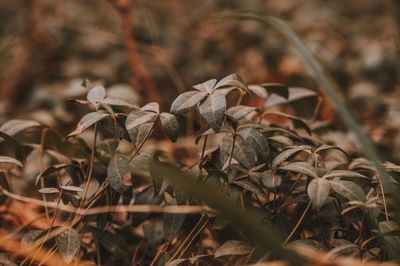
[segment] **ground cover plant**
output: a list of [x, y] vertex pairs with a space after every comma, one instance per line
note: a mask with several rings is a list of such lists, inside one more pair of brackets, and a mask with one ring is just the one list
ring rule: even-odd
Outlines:
[[[225, 41], [224, 33], [216, 31], [227, 52], [238, 53], [248, 45], [241, 34], [241, 22], [250, 28], [261, 27], [263, 31], [271, 28], [296, 50], [313, 77], [314, 82], [286, 82], [278, 75], [258, 83], [249, 72], [222, 74], [209, 62], [221, 60], [228, 66], [224, 52], [213, 53], [214, 39], [210, 47], [195, 39], [192, 44], [207, 55], [204, 64], [189, 69], [200, 83], [185, 80], [186, 86], [162, 50], [146, 43], [144, 50], [156, 53], [177, 90], [171, 93], [164, 78], [153, 79], [151, 74], [160, 75], [158, 65], [147, 69], [138, 54], [143, 47], [134, 37], [137, 33], [130, 16], [131, 6], [144, 8], [152, 39], [157, 39], [153, 22], [145, 4], [126, 1], [108, 1], [107, 9], [111, 7], [121, 20], [122, 43], [99, 31], [117, 49], [126, 49], [127, 67], [117, 67], [114, 60], [95, 75], [79, 73], [78, 77], [63, 88], [39, 88], [18, 109], [15, 95], [24, 93], [11, 90], [18, 87], [7, 78], [3, 80], [5, 94], [10, 94], [3, 103], [6, 111], [0, 113], [0, 264], [7, 265], [397, 265], [399, 254], [399, 199], [398, 195], [400, 171], [395, 137], [378, 141], [375, 136], [386, 130], [393, 135], [396, 128], [396, 101], [385, 100], [381, 105], [366, 97], [350, 106], [343, 101], [328, 72], [311, 53], [304, 40], [285, 22], [277, 17], [246, 10], [236, 10], [213, 13], [206, 21], [215, 25], [233, 25], [236, 39]], [[64, 60], [56, 56], [57, 45], [42, 32], [33, 11], [35, 3], [25, 6], [33, 32], [32, 37], [54, 65]], [[127, 74], [109, 75], [105, 69], [131, 69], [140, 95], [130, 86], [116, 85], [106, 80], [124, 79]], [[0, 46], [5, 63], [10, 46]], [[352, 113], [363, 113], [365, 109], [375, 113], [355, 118]], [[96, 39], [88, 45], [97, 58]], [[53, 74], [47, 78], [58, 80], [66, 73]], [[278, 60], [268, 56], [269, 63], [277, 68]], [[182, 59], [180, 67], [185, 68], [191, 64]], [[212, 34], [214, 28], [210, 26], [204, 35]], [[81, 63], [92, 60], [85, 54]], [[374, 137], [374, 145], [369, 139], [368, 132]], [[176, 6], [172, 4], [170, 12], [176, 12]], [[238, 68], [247, 62], [235, 62]], [[261, 40], [248, 35], [253, 42]], [[89, 74], [94, 65], [88, 64]], [[387, 119], [382, 123], [376, 116]], [[81, 28], [88, 33], [93, 29]], [[50, 62], [46, 71], [51, 72]]]
[[[35, 187], [42, 196], [43, 217], [52, 220], [47, 230], [30, 229], [28, 225], [14, 233], [22, 238], [28, 256], [18, 256], [14, 258], [22, 264], [44, 261], [56, 251], [67, 263], [92, 261], [98, 264], [130, 264], [177, 265], [181, 263], [244, 264], [262, 260], [287, 259], [290, 253], [292, 264], [301, 261], [300, 256], [282, 247], [277, 239], [282, 239], [285, 245], [304, 244], [336, 256], [342, 255], [353, 256], [366, 260], [384, 260], [396, 258], [398, 223], [392, 219], [394, 210], [384, 198], [378, 172], [367, 159], [360, 157], [351, 157], [341, 148], [323, 142], [316, 133], [321, 127], [313, 127], [317, 110], [307, 121], [294, 115], [270, 110], [267, 106], [247, 106], [242, 101], [255, 96], [264, 100], [275, 97], [278, 103], [285, 103], [289, 99], [318, 98], [317, 93], [304, 88], [291, 88], [279, 83], [248, 85], [236, 73], [218, 80], [210, 79], [177, 96], [168, 111], [161, 110], [158, 103], [152, 102], [138, 108], [135, 103], [108, 96], [105, 88], [85, 80], [82, 85], [88, 92], [85, 99], [73, 99], [77, 105], [85, 105], [90, 111], [80, 119], [75, 128], [66, 138], [53, 129], [28, 120], [11, 120], [1, 125], [2, 148], [2, 203], [6, 203], [8, 197], [19, 200], [19, 196], [9, 191], [7, 180], [19, 174], [17, 170], [26, 164], [26, 158], [40, 165], [41, 171], [35, 180]], [[173, 142], [187, 134], [195, 134], [194, 143], [203, 146], [197, 160], [189, 164], [178, 158], [167, 157], [158, 149], [142, 150], [143, 145], [157, 132], [163, 133]], [[254, 214], [248, 214], [257, 229], [268, 228], [270, 235], [260, 232], [253, 234], [237, 221], [244, 218], [229, 215], [228, 211], [208, 198], [208, 192], [235, 203], [237, 209], [249, 211]], [[399, 165], [387, 162], [384, 169], [395, 179], [400, 171]], [[79, 137], [91, 128], [91, 143], [87, 144]], [[269, 246], [260, 246], [264, 241], [271, 241]], [[149, 209], [134, 209], [143, 205]], [[191, 133], [187, 130], [188, 125], [193, 129]]]

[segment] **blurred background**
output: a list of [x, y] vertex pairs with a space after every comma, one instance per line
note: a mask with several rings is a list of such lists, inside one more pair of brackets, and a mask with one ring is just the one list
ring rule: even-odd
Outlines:
[[[321, 91], [317, 83], [292, 46], [276, 30], [254, 21], [225, 20], [217, 22], [211, 18], [217, 12], [232, 9], [250, 9], [278, 17], [288, 22], [300, 35], [307, 45], [318, 58], [352, 108], [355, 115], [366, 127], [385, 158], [400, 162], [400, 101], [399, 68], [400, 42], [399, 38], [400, 16], [400, 1], [378, 0], [348, 1], [297, 0], [246, 0], [213, 1], [207, 0], [179, 1], [175, 0], [108, 0], [85, 1], [77, 0], [60, 1], [48, 0], [1, 0], [0, 5], [0, 123], [12, 118], [24, 118], [33, 119], [55, 128], [65, 133], [72, 129], [86, 109], [67, 99], [84, 98], [85, 92], [81, 84], [84, 79], [101, 83], [114, 93], [139, 105], [152, 101], [159, 101], [164, 110], [168, 110], [170, 104], [179, 93], [190, 90], [193, 85], [212, 78], [221, 78], [234, 72], [242, 76], [247, 83], [281, 82], [295, 87], [299, 86]], [[336, 118], [329, 104], [325, 103], [319, 118], [334, 124]], [[330, 137], [343, 146], [340, 132], [332, 131]]]

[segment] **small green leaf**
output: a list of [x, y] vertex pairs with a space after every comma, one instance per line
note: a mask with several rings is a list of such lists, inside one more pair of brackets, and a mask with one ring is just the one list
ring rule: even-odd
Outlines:
[[192, 87], [195, 89], [202, 92], [212, 93], [214, 87], [217, 82], [217, 80], [215, 79], [211, 79], [203, 83], [195, 85]]
[[267, 187], [271, 189], [274, 189], [280, 186], [282, 182], [282, 176], [270, 170], [265, 171], [260, 173], [257, 172], [253, 173], [250, 174], [258, 176], [262, 184]]
[[264, 99], [266, 99], [268, 97], [268, 93], [266, 89], [263, 87], [259, 85], [248, 85], [249, 90], [258, 96]]
[[104, 87], [102, 86], [96, 86], [89, 90], [89, 91], [87, 95], [87, 100], [94, 105], [95, 105], [99, 102], [104, 99], [106, 95], [106, 91]]
[[317, 174], [315, 172], [315, 168], [305, 162], [295, 162], [279, 167], [280, 170], [284, 170], [302, 174], [316, 178], [318, 178]]
[[331, 170], [331, 171], [323, 176], [324, 179], [329, 178], [339, 177], [341, 178], [345, 177], [360, 178], [369, 179], [366, 176], [353, 171], [345, 170]]
[[133, 105], [124, 100], [115, 98], [107, 97], [103, 99], [98, 101], [99, 103], [104, 104], [110, 105], [113, 106], [120, 106], [132, 108], [137, 108], [137, 106], [135, 105]]
[[177, 140], [179, 131], [179, 126], [177, 118], [172, 114], [164, 112], [160, 114], [160, 120], [163, 127], [168, 137], [174, 142]]
[[97, 112], [92, 112], [87, 114], [83, 117], [81, 119], [77, 125], [74, 131], [73, 131], [67, 136], [69, 137], [77, 135], [81, 133], [88, 128], [97, 122], [109, 116], [109, 113], [103, 112], [104, 111], [101, 111]]
[[345, 156], [348, 162], [349, 160], [350, 162], [350, 159], [346, 151], [345, 151], [341, 148], [337, 146], [333, 146], [324, 144], [320, 146], [315, 150], [315, 153], [319, 153], [323, 151], [334, 150], [340, 151], [344, 156], [345, 154]]
[[146, 111], [148, 111], [153, 112], [158, 114], [159, 112], [159, 104], [155, 102], [150, 102], [152, 103], [149, 103], [142, 107], [141, 110]]
[[206, 99], [199, 104], [198, 108], [201, 115], [207, 122], [209, 125], [215, 132], [219, 132], [224, 121], [226, 106], [226, 100], [224, 96], [222, 95], [209, 95]]
[[[13, 137], [5, 133], [0, 131], [0, 151], [1, 151], [8, 154], [3, 155], [6, 157], [9, 157], [17, 159], [20, 163], [15, 162], [15, 163], [24, 165], [26, 160], [25, 152], [24, 150], [17, 140]], [[4, 160], [8, 160], [5, 157]]]
[[250, 93], [249, 89], [247, 87], [244, 83], [244, 81], [242, 77], [236, 74], [230, 74], [222, 79], [214, 86], [214, 90], [226, 88], [230, 88], [239, 89], [245, 92]]
[[311, 149], [310, 146], [302, 145], [300, 146], [290, 147], [282, 152], [276, 156], [272, 163], [272, 169], [277, 169], [277, 168], [279, 165], [290, 157], [304, 150], [309, 150]]
[[65, 230], [56, 236], [56, 241], [58, 249], [63, 258], [66, 263], [70, 263], [74, 259], [80, 248], [81, 242], [79, 233], [76, 231], [71, 227], [65, 227]]
[[267, 92], [271, 94], [273, 93], [281, 96], [285, 98], [288, 98], [289, 96], [289, 90], [288, 86], [280, 83], [265, 83], [260, 85], [258, 85], [269, 91]]
[[[238, 136], [237, 135], [235, 142], [235, 144], [233, 154], [233, 158], [246, 168], [249, 169], [255, 166], [256, 153], [254, 149], [244, 141], [242, 137]], [[232, 148], [232, 137], [227, 137], [223, 139], [223, 142], [221, 146], [221, 150], [226, 154], [230, 156]]]
[[294, 127], [304, 129], [310, 136], [312, 133], [312, 132], [310, 128], [304, 120], [298, 117], [284, 113], [280, 112], [268, 112], [270, 111], [263, 113], [263, 116], [270, 115], [279, 116], [284, 117], [290, 119], [293, 123]]
[[364, 202], [365, 198], [365, 194], [361, 187], [354, 183], [355, 182], [340, 180], [332, 180], [330, 181], [331, 187], [336, 193], [350, 201], [353, 200], [358, 200]]
[[267, 138], [258, 130], [254, 128], [246, 128], [242, 130], [240, 130], [238, 134], [250, 145], [253, 147], [257, 155], [258, 160], [262, 162], [266, 162], [270, 157], [271, 154]]
[[239, 121], [243, 119], [249, 115], [255, 112], [258, 109], [255, 107], [253, 107], [241, 105], [237, 105], [230, 108], [225, 112], [232, 117], [237, 121]]
[[285, 97], [282, 95], [273, 94], [268, 97], [265, 103], [265, 107], [269, 107], [282, 104], [285, 104], [299, 100], [305, 98], [318, 96], [316, 92], [308, 89], [302, 88], [288, 88], [289, 96]]
[[253, 249], [253, 248], [246, 243], [242, 241], [236, 240], [228, 240], [222, 245], [217, 249], [214, 255], [216, 257], [238, 255], [246, 255], [251, 253]]
[[147, 123], [153, 123], [157, 120], [158, 116], [158, 115], [153, 112], [146, 111], [142, 110], [135, 110], [128, 114], [128, 115], [125, 122], [125, 126], [128, 131], [128, 132], [133, 129], [142, 124]]
[[120, 156], [116, 155], [110, 160], [108, 167], [107, 168], [107, 175], [109, 179], [110, 183], [110, 186], [115, 190], [122, 194], [123, 193], [130, 187], [132, 186], [131, 173], [126, 159]]
[[276, 142], [283, 145], [284, 146], [291, 146], [293, 145], [293, 141], [288, 137], [281, 135], [278, 135], [274, 136], [268, 137], [268, 140], [271, 141]]
[[32, 127], [39, 127], [41, 126], [38, 122], [30, 120], [26, 120], [14, 119], [6, 122], [0, 127], [0, 131], [6, 133], [7, 135], [14, 136], [20, 132]]
[[207, 96], [206, 92], [193, 91], [189, 91], [181, 94], [176, 98], [172, 104], [169, 112], [175, 115], [181, 115], [185, 113], [191, 108], [198, 104], [201, 101]]
[[327, 202], [331, 189], [330, 182], [324, 179], [320, 178], [314, 178], [310, 183], [307, 188], [307, 193], [312, 203], [313, 208], [318, 210]]
[[39, 182], [41, 177], [45, 177], [57, 171], [59, 171], [62, 169], [68, 168], [71, 167], [76, 167], [75, 165], [71, 164], [56, 164], [51, 166], [50, 166], [37, 176], [35, 180], [35, 186], [37, 186]]

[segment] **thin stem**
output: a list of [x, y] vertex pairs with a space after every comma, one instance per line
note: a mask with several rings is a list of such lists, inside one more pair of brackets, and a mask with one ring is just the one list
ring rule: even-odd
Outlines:
[[313, 115], [311, 119], [311, 122], [314, 122], [316, 120], [320, 110], [323, 99], [322, 96], [319, 96], [318, 98], [316, 107], [315, 107]]
[[[40, 146], [41, 144], [40, 155], [40, 173], [43, 173], [45, 169], [44, 168], [44, 155], [45, 153], [44, 148], [44, 144], [45, 138], [48, 128], [44, 128], [41, 135]], [[44, 207], [47, 220], [50, 221], [49, 211], [48, 211], [46, 195], [43, 192], [42, 194], [42, 198], [45, 203], [46, 203]], [[40, 178], [40, 184], [42, 190], [45, 186], [43, 177]]]
[[296, 232], [299, 227], [304, 219], [306, 214], [310, 208], [311, 206], [311, 201], [309, 201], [309, 202], [302, 214], [300, 218], [291, 232], [284, 242], [284, 245], [286, 245], [291, 239]]

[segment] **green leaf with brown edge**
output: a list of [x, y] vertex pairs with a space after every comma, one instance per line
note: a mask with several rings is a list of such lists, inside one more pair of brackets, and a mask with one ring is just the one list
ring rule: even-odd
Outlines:
[[264, 99], [266, 99], [268, 97], [268, 93], [266, 89], [263, 87], [259, 85], [248, 85], [249, 90], [256, 95]]
[[39, 182], [41, 177], [45, 177], [53, 173], [61, 170], [67, 168], [73, 167], [77, 167], [76, 165], [67, 163], [69, 164], [58, 164], [52, 165], [47, 168], [41, 173], [36, 177], [35, 182], [35, 186], [37, 186]]
[[343, 177], [348, 177], [357, 178], [370, 179], [366, 176], [353, 171], [345, 170], [331, 170], [330, 172], [322, 176], [324, 177], [321, 178], [328, 179], [326, 178]]
[[345, 151], [341, 148], [337, 146], [333, 146], [324, 144], [320, 146], [313, 152], [318, 153], [319, 153], [323, 151], [334, 150], [340, 151], [346, 158], [348, 162], [349, 161], [350, 161], [349, 155], [348, 155], [346, 151]]
[[25, 165], [26, 160], [25, 151], [15, 138], [5, 133], [0, 131], [0, 150], [5, 150], [9, 148], [13, 149], [13, 154], [12, 156], [19, 161], [23, 165]]
[[218, 193], [218, 191], [211, 186], [196, 179], [196, 176], [182, 173], [182, 171], [175, 166], [166, 163], [156, 162], [152, 162], [150, 167], [154, 168], [153, 172], [160, 176], [166, 178], [175, 185], [186, 191], [187, 193], [200, 200], [204, 201], [212, 208], [218, 211], [219, 215], [223, 218], [232, 222], [235, 227], [243, 232], [249, 240], [259, 247], [262, 253], [267, 252], [273, 253], [276, 257], [287, 260], [292, 265], [305, 265], [306, 260], [295, 252], [287, 249], [282, 246], [276, 235], [276, 231], [271, 230], [267, 224], [261, 222], [254, 213], [242, 210], [241, 208]]
[[130, 187], [132, 186], [131, 174], [127, 160], [125, 158], [118, 155], [114, 155], [112, 159], [111, 159], [107, 168], [107, 174], [110, 184], [111, 187], [118, 192], [122, 194]]
[[215, 252], [214, 256], [216, 257], [227, 256], [233, 256], [246, 255], [251, 253], [253, 249], [253, 247], [242, 241], [236, 240], [229, 240], [223, 243]]
[[307, 188], [307, 193], [312, 203], [313, 208], [317, 210], [318, 210], [327, 202], [331, 189], [330, 182], [327, 180], [320, 178], [314, 178], [309, 184]]
[[293, 162], [279, 167], [279, 170], [283, 170], [297, 173], [307, 175], [305, 176], [310, 176], [314, 178], [318, 178], [314, 167], [305, 162]]
[[266, 83], [258, 85], [264, 88], [264, 89], [268, 91], [269, 95], [273, 93], [281, 96], [287, 99], [289, 96], [289, 89], [287, 85], [279, 83]]
[[215, 90], [225, 88], [233, 88], [241, 90], [245, 92], [250, 93], [249, 89], [247, 87], [244, 82], [243, 78], [237, 74], [234, 73], [227, 76], [222, 79], [214, 86], [213, 90]]
[[128, 115], [125, 122], [125, 126], [128, 131], [128, 132], [132, 130], [142, 124], [147, 123], [153, 123], [157, 120], [158, 116], [156, 113], [147, 111], [139, 110], [135, 110], [128, 114]]
[[268, 141], [266, 137], [258, 130], [254, 128], [250, 127], [239, 131], [238, 133], [248, 144], [252, 146], [255, 151], [256, 152], [258, 161], [265, 162], [269, 160], [271, 156], [271, 152], [270, 150]]
[[316, 92], [312, 90], [304, 88], [288, 88], [289, 96], [286, 98], [283, 96], [275, 94], [270, 95], [266, 101], [264, 107], [266, 108], [282, 104], [285, 104], [297, 101], [306, 98], [318, 96]]
[[137, 106], [129, 103], [126, 101], [121, 99], [115, 98], [107, 97], [103, 99], [98, 101], [99, 103], [106, 104], [112, 106], [121, 106], [131, 108], [137, 108]]
[[158, 114], [159, 112], [159, 104], [155, 102], [151, 102], [142, 107], [140, 109], [144, 111], [148, 111]]
[[193, 88], [199, 91], [208, 93], [212, 93], [215, 85], [217, 82], [217, 80], [215, 79], [211, 79], [209, 80], [204, 82], [193, 86]]
[[179, 126], [177, 118], [172, 114], [164, 112], [163, 111], [160, 115], [160, 120], [163, 127], [167, 136], [174, 142], [177, 140], [179, 132]]
[[193, 91], [189, 91], [181, 94], [177, 97], [171, 105], [170, 112], [171, 113], [175, 115], [181, 115], [185, 113], [191, 108], [198, 104], [201, 101], [207, 96], [206, 92]]
[[266, 116], [271, 115], [284, 117], [290, 119], [293, 123], [294, 127], [304, 129], [310, 136], [312, 133], [312, 132], [310, 128], [304, 120], [298, 117], [284, 113], [275, 111], [273, 112], [268, 111], [264, 113], [263, 112], [263, 117]]
[[226, 111], [227, 115], [231, 115], [230, 116], [237, 121], [239, 121], [258, 110], [256, 109], [258, 108], [249, 106], [242, 105], [238, 105], [230, 108]]
[[275, 158], [272, 163], [272, 169], [277, 169], [279, 165], [285, 161], [292, 156], [302, 151], [311, 149], [311, 147], [306, 145], [300, 145], [302, 146], [298, 146], [290, 147], [287, 149], [278, 154]]
[[[7, 179], [7, 178], [4, 172], [0, 172], [0, 187], [5, 190], [8, 191], [9, 189], [9, 185]], [[7, 196], [0, 193], [0, 204], [4, 204], [8, 198]]]
[[[237, 136], [235, 142], [235, 144], [233, 154], [233, 158], [246, 168], [249, 169], [255, 166], [256, 158], [256, 153], [254, 149], [249, 145], [245, 142], [241, 136]], [[220, 147], [223, 152], [229, 156], [230, 156], [232, 149], [232, 137], [225, 137], [223, 140], [221, 147]]]
[[107, 117], [111, 115], [110, 114], [103, 111], [99, 111], [97, 112], [92, 112], [87, 114], [83, 117], [81, 119], [78, 123], [74, 131], [73, 131], [67, 136], [69, 137], [77, 135], [81, 133], [94, 124]]
[[353, 182], [349, 181], [339, 180], [330, 180], [331, 187], [336, 193], [350, 201], [353, 200], [358, 200], [364, 202], [365, 200], [365, 194], [361, 187]]
[[258, 177], [263, 185], [271, 189], [274, 189], [280, 186], [282, 182], [282, 176], [270, 170], [266, 170], [268, 171], [260, 172], [255, 172], [250, 174]]
[[[163, 216], [163, 220], [164, 238], [168, 243], [172, 241], [173, 239], [177, 234], [181, 228], [186, 217], [186, 214], [182, 214], [164, 213]], [[177, 202], [175, 198], [166, 205], [171, 206], [177, 206]]]
[[226, 104], [226, 100], [224, 96], [222, 95], [209, 95], [205, 100], [201, 102], [198, 106], [199, 111], [202, 117], [206, 120], [208, 124], [215, 132], [219, 132], [221, 128], [224, 121], [225, 116]]
[[64, 259], [65, 263], [71, 263], [77, 254], [80, 248], [81, 243], [81, 239], [79, 234], [76, 230], [71, 227], [65, 227], [65, 229], [61, 233], [56, 236], [56, 242], [58, 250], [61, 255]]
[[102, 86], [94, 86], [94, 87], [90, 89], [87, 95], [87, 99], [91, 104], [95, 105], [106, 97], [106, 89]]
[[38, 122], [30, 120], [23, 120], [17, 119], [13, 119], [6, 122], [0, 127], [0, 131], [6, 133], [7, 135], [14, 136], [20, 132], [32, 127], [39, 127], [41, 126]]

